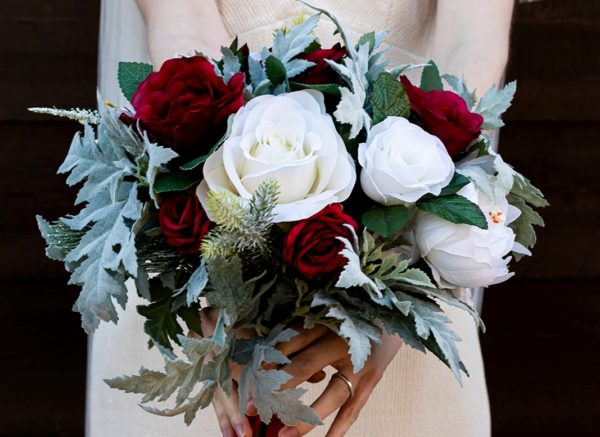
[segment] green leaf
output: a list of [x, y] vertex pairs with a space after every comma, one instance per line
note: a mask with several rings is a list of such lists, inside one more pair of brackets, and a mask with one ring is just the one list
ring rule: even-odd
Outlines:
[[[143, 405], [142, 408], [151, 413], [163, 416], [172, 416], [185, 413], [185, 422], [189, 425], [199, 408], [205, 408], [210, 404], [217, 387], [216, 381], [203, 375], [205, 369], [209, 368], [214, 369], [213, 362], [203, 366], [206, 357], [214, 349], [214, 344], [208, 339], [196, 339], [180, 336], [178, 341], [182, 344], [184, 352], [190, 363], [179, 360], [166, 360], [164, 373], [141, 368], [138, 375], [125, 376], [104, 380], [109, 386], [129, 393], [143, 394], [142, 403], [146, 403], [154, 400], [165, 401], [177, 391], [175, 408], [165, 410], [161, 410]], [[204, 385], [196, 396], [189, 398], [195, 386], [200, 383]]]
[[440, 192], [439, 196], [446, 196], [454, 194], [458, 192], [462, 188], [470, 183], [470, 180], [466, 177], [458, 173], [454, 173], [453, 177], [449, 184]]
[[508, 196], [508, 200], [510, 204], [516, 207], [521, 211], [521, 215], [513, 222], [509, 225], [515, 233], [517, 242], [528, 248], [533, 248], [537, 241], [536, 233], [533, 225], [544, 227], [544, 222], [540, 214], [538, 213], [529, 206], [524, 199], [513, 194]]
[[410, 285], [406, 286], [401, 286], [400, 288], [413, 294], [418, 294], [432, 298], [436, 300], [461, 309], [469, 313], [482, 332], [485, 332], [485, 326], [481, 318], [476, 310], [456, 297], [450, 290], [426, 286], [417, 286]]
[[[36, 219], [40, 232], [47, 243], [46, 252], [46, 256], [51, 259], [59, 261], [64, 261], [67, 254], [79, 244], [86, 231], [73, 230], [59, 220], [51, 223], [47, 221], [40, 215], [36, 215]], [[68, 265], [66, 270], [71, 271]]]
[[339, 288], [343, 288], [347, 289], [357, 287], [362, 287], [375, 302], [382, 297], [381, 293], [375, 282], [363, 272], [359, 256], [355, 251], [350, 241], [341, 237], [339, 239], [344, 243], [345, 247], [340, 253], [341, 256], [345, 257], [348, 261], [340, 274], [335, 286]]
[[292, 91], [302, 90], [307, 89], [311, 89], [319, 91], [325, 95], [328, 95], [337, 97], [341, 96], [340, 85], [336, 84], [304, 84], [297, 82], [290, 82], [290, 86]]
[[131, 100], [133, 95], [139, 86], [149, 75], [154, 70], [151, 64], [136, 62], [119, 62], [118, 69], [118, 81], [120, 88], [127, 100]]
[[282, 422], [287, 425], [294, 425], [300, 422], [315, 424], [320, 424], [321, 422], [312, 409], [302, 403], [300, 399], [305, 390], [298, 388], [288, 389], [281, 391], [280, 387], [291, 379], [291, 375], [282, 370], [264, 370], [264, 363], [281, 364], [286, 364], [291, 361], [274, 347], [279, 343], [288, 341], [298, 333], [289, 329], [283, 330], [282, 326], [276, 326], [266, 338], [260, 338], [256, 337], [243, 343], [242, 349], [237, 358], [247, 362], [241, 374], [238, 389], [240, 404], [240, 413], [244, 414], [247, 407], [247, 403], [252, 392], [259, 415], [264, 423], [269, 423], [273, 415], [277, 415]]
[[394, 206], [376, 206], [363, 213], [361, 220], [368, 230], [376, 233], [386, 238], [400, 230], [405, 226], [409, 218], [409, 211], [407, 207], [402, 205], [396, 205]]
[[128, 393], [144, 394], [143, 402], [148, 402], [158, 397], [166, 399], [173, 393], [177, 387], [176, 383], [184, 378], [188, 365], [181, 361], [166, 361], [166, 373], [151, 370], [141, 367], [138, 375], [116, 377], [104, 380], [111, 388], [118, 389]]
[[387, 72], [382, 72], [378, 78], [374, 85], [373, 92], [371, 98], [371, 102], [373, 113], [373, 124], [379, 123], [389, 116], [395, 116], [407, 118], [410, 113], [410, 103], [403, 87], [396, 77]]
[[148, 159], [146, 175], [146, 179], [148, 183], [151, 198], [153, 199], [157, 208], [158, 208], [158, 200], [155, 195], [155, 184], [157, 177], [161, 174], [167, 174], [166, 164], [177, 157], [179, 157], [177, 153], [171, 149], [152, 143], [146, 134], [144, 134], [144, 138]]
[[369, 44], [369, 48], [372, 52], [375, 46], [375, 32], [372, 31], [362, 35], [359, 39], [356, 45], [357, 50], [361, 45], [365, 44]]
[[138, 313], [146, 319], [144, 325], [144, 330], [150, 337], [155, 342], [167, 349], [172, 349], [171, 340], [178, 344], [179, 342], [178, 337], [183, 331], [177, 320], [176, 314], [172, 310], [173, 301], [170, 290], [164, 287], [160, 281], [155, 279], [150, 279], [150, 290], [153, 302], [148, 305], [139, 305], [137, 308]]
[[326, 306], [328, 309], [327, 316], [340, 321], [339, 330], [339, 335], [347, 341], [348, 345], [354, 372], [357, 373], [362, 369], [371, 352], [371, 342], [381, 343], [381, 332], [373, 325], [371, 321], [363, 318], [360, 311], [350, 308], [346, 308], [339, 302], [318, 292], [314, 298], [311, 307]]
[[484, 120], [482, 127], [484, 129], [497, 129], [505, 125], [500, 117], [510, 106], [516, 90], [516, 82], [514, 81], [504, 86], [502, 89], [497, 89], [495, 85], [487, 92], [483, 96], [480, 100], [476, 108], [476, 112], [483, 116]]
[[141, 152], [141, 142], [131, 136], [130, 129], [116, 123], [116, 112], [101, 107], [102, 117], [97, 140], [93, 130], [89, 125], [85, 125], [83, 138], [78, 133], [74, 139], [64, 162], [58, 171], [62, 173], [71, 172], [66, 182], [70, 185], [84, 182], [77, 198], [77, 203], [86, 202], [86, 206], [74, 217], [62, 218], [62, 222], [73, 230], [87, 230], [78, 245], [65, 256], [65, 264], [73, 270], [69, 283], [82, 286], [82, 291], [74, 306], [74, 310], [81, 313], [83, 328], [89, 333], [94, 331], [101, 320], [117, 322], [118, 318], [113, 299], [123, 308], [127, 301], [127, 290], [124, 284], [127, 279], [138, 275], [138, 268], [135, 241], [134, 223], [140, 218], [143, 205], [138, 199], [138, 183], [127, 178], [136, 172], [135, 164], [131, 160], [129, 152]]
[[272, 55], [286, 65], [288, 73], [290, 69], [289, 64], [293, 62], [295, 57], [301, 53], [316, 40], [316, 34], [313, 32], [319, 21], [319, 14], [315, 14], [307, 18], [300, 24], [292, 28], [289, 32], [285, 32], [278, 30], [275, 34], [271, 51]]
[[227, 126], [225, 134], [221, 137], [219, 141], [212, 147], [208, 153], [199, 157], [195, 158], [181, 166], [180, 169], [188, 171], [196, 168], [207, 160], [227, 139], [230, 136], [234, 120], [235, 114], [231, 114], [227, 120]]
[[287, 71], [285, 65], [279, 59], [274, 56], [269, 56], [265, 61], [265, 68], [267, 77], [272, 85], [276, 86], [285, 82], [287, 78]]
[[487, 222], [486, 218], [479, 207], [474, 203], [462, 196], [455, 194], [446, 196], [430, 198], [418, 201], [416, 205], [419, 209], [438, 216], [452, 223], [461, 224], [466, 224], [476, 226], [482, 229], [487, 229]]
[[209, 304], [217, 308], [223, 309], [226, 313], [228, 317], [227, 324], [233, 325], [237, 322], [248, 322], [254, 318], [258, 310], [258, 305], [254, 298], [254, 291], [256, 287], [256, 279], [247, 281], [244, 280], [241, 259], [237, 255], [228, 260], [222, 257], [218, 257], [207, 262], [208, 273], [212, 287], [211, 291], [207, 292], [205, 295]]
[[529, 179], [518, 173], [516, 173], [514, 179], [514, 183], [511, 190], [511, 194], [513, 194], [522, 198], [528, 203], [536, 207], [545, 207], [550, 206], [548, 202], [544, 197], [542, 192], [531, 183]]
[[430, 60], [427, 65], [423, 69], [421, 79], [420, 87], [425, 91], [439, 90], [443, 90], [443, 85], [439, 70], [437, 66], [434, 61]]
[[173, 172], [157, 174], [154, 184], [154, 192], [159, 194], [177, 191], [183, 191], [199, 183], [202, 179], [202, 174], [197, 172], [183, 171], [175, 171]]
[[414, 322], [410, 316], [405, 316], [392, 309], [379, 306], [375, 307], [368, 307], [365, 311], [371, 320], [380, 320], [382, 323], [386, 333], [390, 335], [398, 334], [402, 338], [403, 342], [422, 353], [426, 353], [426, 349], [416, 332], [416, 327]]
[[411, 303], [410, 310], [410, 314], [414, 318], [417, 334], [420, 338], [423, 345], [433, 353], [452, 370], [457, 380], [461, 382], [461, 370], [467, 372], [462, 363], [455, 343], [462, 339], [448, 327], [452, 323], [437, 304], [422, 299], [418, 299], [401, 292], [396, 292], [396, 297], [401, 301], [407, 301]]
[[187, 328], [197, 334], [202, 335], [202, 330], [200, 316], [200, 307], [198, 303], [194, 303], [189, 306], [183, 306], [177, 310], [177, 314], [184, 322]]
[[401, 273], [394, 276], [394, 280], [421, 287], [436, 288], [427, 274], [421, 270], [417, 268], [410, 268]]
[[208, 272], [206, 268], [206, 263], [204, 259], [202, 259], [200, 266], [193, 272], [185, 286], [186, 292], [186, 302], [189, 307], [192, 303], [196, 302], [201, 293], [202, 293], [208, 284]]
[[223, 56], [223, 66], [222, 70], [223, 74], [223, 79], [225, 83], [228, 83], [232, 76], [240, 72], [242, 66], [239, 59], [238, 55], [230, 48], [226, 47], [221, 47], [221, 52]]

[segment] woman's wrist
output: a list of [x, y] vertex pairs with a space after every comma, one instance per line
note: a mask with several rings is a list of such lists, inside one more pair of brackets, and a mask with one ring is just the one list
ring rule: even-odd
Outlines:
[[186, 53], [196, 50], [213, 57], [218, 55], [220, 46], [228, 44], [231, 39], [227, 31], [215, 1], [211, 0], [180, 0], [175, 4], [161, 0], [136, 0], [148, 27], [148, 42], [151, 58], [154, 66], [158, 68], [165, 60], [173, 57], [178, 53]]

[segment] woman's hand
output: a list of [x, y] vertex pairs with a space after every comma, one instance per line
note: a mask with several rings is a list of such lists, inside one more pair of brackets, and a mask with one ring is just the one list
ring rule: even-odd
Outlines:
[[[305, 382], [318, 383], [326, 376], [324, 370], [328, 366], [332, 366], [352, 383], [354, 395], [350, 400], [350, 389], [342, 378], [332, 377], [324, 391], [311, 406], [322, 420], [340, 409], [327, 435], [329, 437], [343, 436], [356, 420], [362, 408], [366, 403], [385, 370], [402, 345], [402, 340], [397, 336], [383, 335], [381, 344], [372, 344], [371, 354], [360, 372], [354, 374], [346, 342], [336, 334], [322, 325], [318, 325], [311, 329], [294, 328], [299, 334], [288, 342], [280, 343], [277, 347], [282, 353], [290, 358], [291, 362], [281, 368], [293, 377], [281, 389], [293, 388]], [[243, 436], [250, 437], [252, 433], [248, 418], [239, 416], [239, 394], [234, 387], [232, 396], [228, 397], [219, 389], [213, 400], [213, 405], [224, 437]], [[205, 335], [211, 335], [216, 323], [217, 311], [213, 309], [206, 309], [201, 312], [202, 327]], [[292, 427], [286, 426], [278, 433], [282, 437], [295, 437], [305, 435], [315, 426], [302, 423]], [[234, 363], [232, 370], [233, 379], [237, 380], [243, 367]], [[248, 405], [247, 415], [257, 415], [256, 410], [251, 399]], [[250, 335], [250, 332], [239, 332], [241, 336]]]
[[[246, 416], [242, 417], [239, 413], [239, 397], [235, 383], [230, 397], [227, 396], [220, 387], [218, 387], [212, 402], [223, 436], [224, 437], [252, 437], [252, 429]], [[210, 308], [202, 309], [201, 316], [201, 323], [203, 332], [205, 336], [210, 336], [214, 332], [214, 328], [216, 324], [218, 312], [214, 309]], [[239, 366], [234, 364], [231, 372], [238, 377], [241, 370]], [[209, 355], [207, 359], [209, 362], [214, 357]], [[189, 335], [197, 336], [193, 333]]]
[[514, 0], [496, 0], [492, 1], [470, 0], [438, 0], [435, 21], [430, 49], [429, 57], [437, 62], [441, 71], [464, 77], [470, 89], [476, 89], [481, 97], [493, 84], [499, 85], [503, 76], [509, 54], [509, 39]]
[[[281, 389], [292, 388], [306, 381], [314, 381], [316, 375], [321, 375], [324, 369], [330, 365], [351, 382], [354, 394], [351, 399], [350, 388], [342, 378], [332, 377], [324, 391], [312, 405], [317, 415], [323, 420], [335, 411], [339, 410], [326, 437], [344, 436], [355, 421], [387, 367], [401, 347], [402, 341], [397, 335], [393, 336], [383, 335], [381, 344], [372, 344], [371, 354], [360, 372], [354, 374], [346, 342], [336, 334], [321, 325], [309, 330], [297, 330], [300, 334], [277, 347], [292, 361], [281, 368], [293, 377]], [[279, 437], [296, 437], [305, 435], [315, 426], [302, 423], [292, 427], [286, 426], [279, 433]]]

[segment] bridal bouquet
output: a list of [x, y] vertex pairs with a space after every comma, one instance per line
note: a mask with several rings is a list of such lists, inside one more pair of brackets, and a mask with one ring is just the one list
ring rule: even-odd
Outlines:
[[[38, 217], [48, 256], [64, 262], [73, 283], [83, 287], [74, 309], [81, 313], [85, 331], [91, 334], [102, 321], [117, 322], [116, 304], [124, 308], [128, 299], [127, 280], [148, 303], [138, 307], [151, 344], [165, 355], [164, 371], [141, 368], [138, 375], [118, 377], [106, 382], [112, 387], [142, 395], [142, 407], [153, 413], [167, 415], [183, 413], [187, 424], [210, 402], [217, 389], [232, 393], [231, 363], [245, 365], [237, 386], [242, 414], [251, 395], [263, 422], [268, 423], [275, 414], [285, 424], [320, 423], [313, 411], [301, 402], [302, 389], [279, 390], [291, 376], [279, 368], [290, 360], [275, 348], [295, 335], [294, 327], [324, 325], [347, 341], [355, 373], [360, 370], [384, 332], [399, 335], [409, 347], [436, 355], [459, 379], [466, 371], [455, 345], [459, 339], [439, 303], [457, 306], [479, 317], [455, 292], [461, 288], [487, 286], [508, 279], [510, 259], [528, 255], [536, 240], [533, 225], [544, 225], [534, 208], [547, 205], [540, 192], [490, 148], [490, 133], [503, 125], [500, 117], [510, 104], [516, 84], [488, 91], [478, 101], [460, 78], [440, 74], [434, 63], [387, 68], [381, 47], [386, 32], [369, 32], [353, 44], [334, 16], [317, 8], [318, 13], [292, 28], [276, 30], [272, 47], [250, 55], [246, 46], [222, 47], [222, 59], [211, 59], [201, 54], [168, 60], [157, 73], [147, 64], [120, 63], [118, 79], [132, 107], [121, 109], [100, 100], [98, 111], [36, 109], [78, 119], [84, 124], [83, 134], [76, 134], [60, 173], [69, 173], [68, 185], [82, 184], [75, 205], [84, 205], [78, 214], [50, 222]], [[333, 19], [343, 43], [323, 49], [313, 33], [321, 14]], [[204, 306], [219, 311], [213, 333], [202, 333], [199, 314]], [[412, 84], [404, 72], [422, 67], [421, 85]], [[159, 409], [153, 402], [171, 401], [169, 408]], [[254, 334], [241, 338], [235, 334], [241, 328]]]

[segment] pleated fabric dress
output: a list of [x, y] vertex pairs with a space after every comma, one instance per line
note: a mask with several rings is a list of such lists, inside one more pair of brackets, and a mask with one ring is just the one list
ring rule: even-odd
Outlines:
[[[485, 437], [491, 434], [488, 397], [477, 328], [468, 314], [454, 308], [446, 308], [454, 329], [462, 339], [458, 346], [462, 359], [470, 373], [461, 387], [448, 369], [434, 356], [403, 347], [388, 368], [353, 427], [346, 435], [350, 437], [396, 436], [401, 437]], [[182, 417], [167, 418], [150, 415], [137, 405], [138, 397], [109, 388], [102, 380], [120, 375], [136, 373], [141, 363], [149, 369], [162, 369], [163, 361], [156, 349], [148, 350], [142, 319], [135, 311], [135, 305], [141, 303], [131, 286], [127, 310], [121, 311], [119, 325], [103, 324], [89, 340], [86, 433], [87, 437], [219, 437], [221, 433], [214, 411], [210, 407], [200, 412], [191, 427], [184, 426]], [[427, 62], [431, 31], [435, 18], [436, 0], [313, 0], [314, 4], [332, 11], [342, 21], [353, 40], [368, 31], [389, 29], [387, 57], [392, 65]], [[118, 88], [116, 74], [118, 60], [147, 61], [146, 29], [134, 0], [103, 0], [102, 5], [99, 70], [99, 85], [103, 98], [122, 105], [126, 104]], [[237, 35], [242, 43], [247, 42], [253, 51], [271, 43], [273, 29], [290, 24], [300, 13], [311, 13], [306, 7], [292, 0], [219, 0], [219, 8], [230, 35]], [[332, 24], [323, 16], [317, 35], [325, 48], [337, 41]], [[307, 384], [306, 402], [315, 399], [323, 390], [328, 379], [316, 385]], [[308, 434], [313, 437], [324, 436], [333, 416], [322, 426]]]

